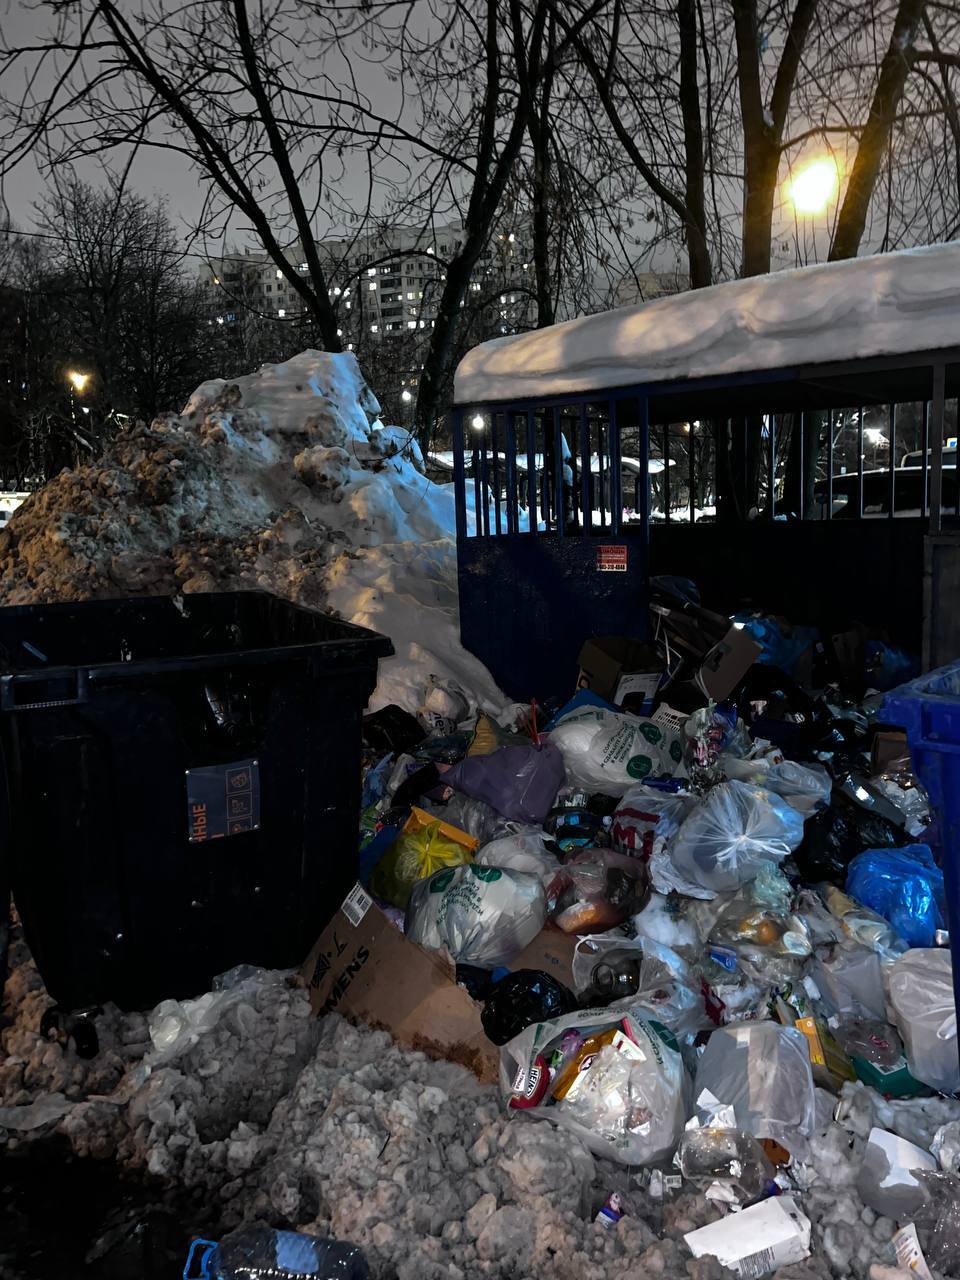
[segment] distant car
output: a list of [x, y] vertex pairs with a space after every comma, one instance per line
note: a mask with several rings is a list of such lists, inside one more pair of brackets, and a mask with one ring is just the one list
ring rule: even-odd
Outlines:
[[[892, 487], [894, 496], [894, 516], [921, 517], [929, 508], [929, 473], [925, 474], [919, 462], [914, 466], [896, 468], [892, 473], [888, 469], [865, 472], [862, 477], [863, 485], [862, 514], [858, 507], [859, 480], [856, 472], [833, 477], [832, 485], [832, 509], [827, 511], [828, 481], [819, 481], [815, 488], [815, 501], [822, 519], [854, 519], [889, 517]], [[945, 463], [942, 475], [941, 508], [943, 515], [957, 514], [958, 476], [956, 466], [956, 450], [951, 451], [951, 464], [945, 465], [948, 450], [944, 450]]]

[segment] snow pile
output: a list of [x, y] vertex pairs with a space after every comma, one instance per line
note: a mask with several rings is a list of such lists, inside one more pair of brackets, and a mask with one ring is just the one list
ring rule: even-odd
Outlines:
[[472, 405], [657, 382], [939, 349], [955, 343], [955, 301], [960, 288], [960, 241], [739, 280], [578, 319], [533, 332], [491, 340], [472, 349], [461, 362], [454, 379], [457, 404]]
[[377, 628], [393, 638], [398, 656], [383, 665], [384, 683], [371, 706], [392, 700], [415, 712], [429, 674], [465, 681], [484, 709], [501, 715], [507, 703], [483, 666], [459, 647], [453, 487], [431, 483], [423, 474], [419, 447], [408, 433], [378, 422], [379, 406], [352, 355], [306, 351], [288, 361], [230, 381], [210, 380], [198, 388], [181, 413], [124, 431], [95, 463], [61, 474], [23, 506], [0, 534], [0, 599], [7, 605], [116, 596], [259, 588], [314, 608], [334, 607], [344, 618]]

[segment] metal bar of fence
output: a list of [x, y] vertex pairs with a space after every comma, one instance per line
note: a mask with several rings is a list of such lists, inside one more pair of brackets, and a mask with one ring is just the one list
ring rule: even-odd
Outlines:
[[507, 503], [507, 534], [517, 534], [519, 527], [517, 471], [516, 464], [516, 425], [515, 414], [508, 410], [505, 416], [505, 440]]
[[530, 533], [536, 535], [538, 523], [537, 510], [537, 479], [538, 475], [536, 460], [536, 436], [534, 410], [528, 409], [526, 415], [527, 475], [528, 509], [528, 528]]
[[452, 414], [452, 434], [454, 457], [454, 477], [456, 532], [458, 539], [467, 537], [466, 499], [463, 424], [463, 410], [455, 409]]
[[863, 518], [864, 474], [863, 460], [864, 450], [864, 425], [863, 421], [864, 409], [861, 405], [858, 412], [857, 453], [857, 518]]
[[695, 523], [696, 468], [695, 463], [695, 435], [698, 423], [691, 421], [688, 425], [688, 460], [689, 464], [688, 473], [689, 503], [689, 524]]
[[889, 456], [889, 503], [888, 518], [894, 518], [896, 509], [896, 450], [897, 428], [897, 407], [894, 403], [888, 406], [890, 433]]
[[481, 536], [483, 531], [482, 522], [482, 504], [480, 462], [480, 442], [476, 438], [472, 451], [473, 486], [474, 492], [474, 511], [476, 536]]
[[488, 537], [490, 532], [489, 509], [489, 486], [487, 448], [485, 439], [481, 439], [479, 447], [480, 449], [478, 470], [480, 475], [480, 488], [481, 506], [480, 519], [478, 523], [478, 528], [482, 528], [483, 535]]
[[930, 430], [931, 461], [930, 472], [930, 531], [931, 535], [940, 534], [942, 527], [942, 473], [945, 406], [945, 365], [941, 363], [933, 367], [933, 392], [929, 426]]
[[807, 470], [806, 447], [806, 428], [805, 413], [801, 412], [795, 424], [799, 434], [798, 444], [799, 450], [799, 518], [802, 522], [805, 517], [806, 479]]
[[621, 451], [620, 428], [618, 417], [616, 400], [610, 399], [608, 410], [609, 434], [609, 453], [611, 478], [610, 487], [611, 531], [614, 536], [618, 536], [621, 530], [622, 512], [621, 469]]
[[662, 455], [663, 463], [663, 494], [665, 522], [669, 523], [671, 518], [671, 495], [670, 472], [669, 439], [669, 424], [664, 424], [663, 429]]
[[590, 495], [590, 464], [589, 431], [586, 402], [581, 402], [580, 407], [579, 429], [580, 451], [580, 466], [581, 516], [580, 525], [581, 531], [587, 531], [591, 528], [592, 522]]
[[559, 408], [555, 407], [552, 414], [554, 437], [554, 496], [556, 531], [559, 536], [564, 536], [565, 508], [563, 443], [562, 417]]
[[834, 452], [833, 443], [833, 435], [834, 415], [832, 409], [828, 412], [827, 461], [827, 519], [833, 519], [833, 456]]
[[776, 415], [772, 413], [769, 416], [769, 466], [768, 489], [768, 500], [771, 517], [775, 516], [776, 512]]
[[929, 452], [929, 433], [930, 401], [924, 400], [922, 410], [921, 435], [921, 456], [922, 478], [921, 503], [921, 516], [926, 517], [928, 510]]
[[491, 413], [491, 462], [492, 484], [494, 499], [494, 522], [496, 535], [500, 536], [503, 531], [502, 527], [500, 457], [498, 421], [502, 415], [495, 413]]
[[[605, 532], [606, 524], [604, 485], [604, 427], [602, 417], [598, 414], [595, 420], [596, 428], [597, 460], [597, 474], [592, 486], [593, 503], [599, 512], [599, 521], [600, 529]], [[591, 451], [591, 477], [593, 476], [592, 457]]]
[[642, 526], [645, 538], [647, 536], [650, 510], [649, 434], [649, 407], [647, 398], [642, 396], [638, 399], [638, 450], [641, 472], [638, 478], [637, 497], [637, 510], [642, 519]]

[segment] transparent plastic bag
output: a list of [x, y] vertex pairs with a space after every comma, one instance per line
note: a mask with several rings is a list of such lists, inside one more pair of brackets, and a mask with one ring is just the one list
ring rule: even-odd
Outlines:
[[756, 876], [764, 863], [783, 861], [803, 838], [803, 817], [779, 797], [760, 788], [737, 782], [727, 782], [714, 787], [702, 802], [684, 821], [670, 848], [671, 856], [679, 870], [707, 888], [720, 891], [734, 889]]
[[897, 1066], [904, 1054], [902, 1041], [894, 1027], [884, 1021], [847, 1015], [841, 1018], [836, 1026], [832, 1026], [832, 1033], [838, 1044], [849, 1057], [855, 1057], [885, 1069], [891, 1069]]
[[547, 890], [548, 909], [551, 919], [563, 932], [587, 934], [597, 932], [619, 925], [642, 909], [649, 895], [649, 881], [645, 865], [642, 861], [605, 849], [586, 849], [568, 858]]
[[923, 1170], [916, 1170], [913, 1175], [925, 1193], [925, 1202], [913, 1213], [914, 1223], [921, 1237], [928, 1266], [941, 1274], [955, 1276], [960, 1274], [960, 1178], [952, 1173]]
[[678, 831], [689, 802], [682, 798], [641, 784], [632, 787], [626, 792], [614, 814], [611, 832], [613, 847], [620, 852], [649, 859], [653, 851], [655, 840], [668, 839]]
[[817, 949], [809, 974], [821, 995], [827, 1013], [858, 1016], [884, 1021], [886, 1017], [886, 1004], [879, 956], [875, 950], [850, 942], [843, 945], [826, 945]]
[[493, 866], [538, 876], [546, 888], [551, 884], [561, 867], [558, 857], [547, 848], [548, 836], [539, 828], [518, 826], [502, 833], [481, 848], [474, 857], [477, 865]]
[[944, 928], [944, 873], [935, 865], [929, 846], [917, 844], [902, 848], [868, 850], [854, 858], [849, 866], [846, 887], [848, 893], [889, 921], [898, 936], [911, 947], [930, 947], [935, 944], [937, 930]]
[[253, 1280], [335, 1280], [368, 1280], [369, 1270], [365, 1257], [357, 1246], [326, 1238], [262, 1227], [237, 1229], [218, 1242], [194, 1240], [183, 1275], [188, 1280]]
[[717, 1181], [729, 1194], [729, 1200], [741, 1207], [745, 1207], [768, 1195], [779, 1193], [774, 1181], [775, 1171], [757, 1140], [750, 1134], [735, 1129], [712, 1127], [688, 1128], [680, 1139], [677, 1158], [682, 1175], [700, 1186]]
[[798, 1159], [804, 1160], [809, 1152], [807, 1141], [814, 1131], [816, 1120], [815, 1092], [806, 1037], [798, 1030], [770, 1021], [762, 1021], [719, 1028], [711, 1035], [698, 1064], [695, 1086], [696, 1098], [707, 1090], [718, 1102], [734, 1107], [738, 1127], [759, 1139], [772, 1138]]
[[892, 967], [889, 977], [889, 999], [895, 1022], [905, 1045], [909, 1069], [914, 1078], [944, 1093], [951, 1094], [960, 1090], [960, 1066], [957, 1043], [957, 1021], [953, 987], [950, 951], [938, 949], [913, 949], [898, 958]]
[[537, 936], [546, 921], [546, 908], [543, 887], [538, 877], [519, 872], [471, 864], [451, 868], [415, 885], [407, 911], [405, 931], [408, 938], [426, 949], [438, 950], [444, 947], [456, 962], [492, 969], [508, 964]]
[[574, 988], [583, 1007], [604, 1007], [615, 1004], [619, 1007], [644, 1009], [645, 1015], [657, 1020], [678, 1036], [690, 1035], [714, 1025], [706, 1014], [699, 978], [679, 955], [670, 948], [647, 939], [632, 939], [607, 934], [584, 937], [577, 943], [572, 966]]
[[806, 817], [829, 803], [833, 783], [830, 773], [820, 764], [801, 764], [787, 759], [772, 765], [766, 773], [762, 784], [764, 788], [777, 794]]

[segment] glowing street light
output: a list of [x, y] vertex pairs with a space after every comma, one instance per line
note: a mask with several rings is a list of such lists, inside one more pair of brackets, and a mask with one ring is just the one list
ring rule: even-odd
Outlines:
[[412, 394], [409, 389], [404, 388], [401, 393], [401, 398], [403, 402], [409, 404], [413, 398]]
[[836, 163], [832, 157], [823, 157], [813, 161], [797, 173], [789, 185], [789, 194], [796, 210], [802, 214], [815, 214], [823, 212], [833, 198], [838, 188], [839, 176]]
[[471, 427], [477, 431], [482, 431], [485, 426], [485, 421], [482, 415], [478, 413], [471, 419]]
[[90, 379], [90, 374], [73, 371], [68, 371], [67, 378], [73, 390], [78, 394], [83, 393]]

